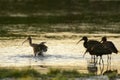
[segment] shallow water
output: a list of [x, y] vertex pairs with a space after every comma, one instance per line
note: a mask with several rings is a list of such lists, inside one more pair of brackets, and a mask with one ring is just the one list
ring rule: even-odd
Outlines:
[[[40, 65], [57, 66], [78, 66], [79, 68], [82, 67], [84, 69], [86, 69], [88, 64], [89, 59], [90, 61], [91, 56], [88, 54], [87, 53], [85, 57], [83, 57], [83, 52], [84, 54], [85, 48], [83, 46], [83, 42], [80, 42], [77, 46], [76, 43], [79, 39], [73, 40], [68, 39], [66, 40], [44, 40], [48, 43], [45, 44], [48, 46], [48, 50], [45, 54], [44, 52], [44, 57], [34, 57], [33, 54], [32, 46], [31, 48], [27, 42], [23, 45], [21, 45], [21, 44], [23, 40], [14, 40], [4, 41], [0, 41], [0, 46], [1, 44], [0, 51], [0, 66], [27, 66]], [[120, 69], [120, 55], [119, 53], [117, 54], [113, 54], [112, 57], [112, 64], [113, 69]], [[120, 52], [120, 47], [119, 38], [111, 38], [114, 43]], [[107, 56], [103, 56], [104, 62], [106, 66], [107, 59]], [[33, 43], [38, 43], [41, 41], [37, 40], [33, 40]]]
[[[44, 57], [34, 57], [33, 54], [32, 47], [29, 46], [28, 43], [23, 44], [25, 45], [17, 46], [8, 46], [0, 48], [0, 65], [3, 66], [20, 66], [35, 65], [65, 65], [78, 66], [81, 62], [85, 63], [86, 62], [79, 50], [79, 45], [71, 44], [64, 44], [63, 41], [61, 41], [58, 43], [57, 44], [53, 42], [59, 42], [57, 41], [49, 41], [46, 45], [48, 46], [48, 50], [45, 54], [44, 52]], [[83, 50], [84, 52], [84, 49]]]

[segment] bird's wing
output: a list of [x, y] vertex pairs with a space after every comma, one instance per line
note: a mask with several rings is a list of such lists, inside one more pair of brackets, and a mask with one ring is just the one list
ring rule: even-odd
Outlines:
[[110, 48], [112, 51], [112, 52], [117, 53], [118, 51], [114, 44], [112, 43], [114, 42], [108, 41], [106, 42], [106, 46]]
[[91, 52], [95, 55], [100, 56], [106, 54], [111, 54], [111, 50], [109, 48], [105, 47], [104, 47], [102, 43], [99, 43], [95, 45], [91, 48]]
[[39, 44], [39, 50], [41, 50], [45, 52], [49, 49], [48, 48], [45, 44]]
[[99, 42], [94, 40], [89, 40], [87, 43], [88, 48], [91, 48], [96, 45], [100, 43]]

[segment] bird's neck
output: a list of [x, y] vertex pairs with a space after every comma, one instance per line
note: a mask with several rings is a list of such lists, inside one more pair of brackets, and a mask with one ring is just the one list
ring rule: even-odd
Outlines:
[[87, 48], [87, 40], [84, 40], [84, 47]]
[[32, 46], [32, 39], [29, 39], [29, 45]]
[[105, 41], [101, 42], [104, 43], [108, 43]]

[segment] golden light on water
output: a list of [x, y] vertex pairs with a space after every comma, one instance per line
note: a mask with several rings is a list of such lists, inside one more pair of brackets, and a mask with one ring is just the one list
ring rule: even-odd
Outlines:
[[[48, 50], [45, 54], [44, 52], [44, 57], [34, 57], [33, 54], [32, 46], [31, 48], [27, 42], [26, 43], [22, 45], [23, 39], [18, 39], [16, 40], [8, 40], [0, 41], [0, 66], [33, 66], [37, 65], [52, 66], [70, 66], [74, 68], [76, 67], [80, 69], [80, 68], [85, 69], [87, 69], [88, 61], [90, 60], [91, 56], [87, 53], [83, 59], [83, 53], [85, 52], [85, 48], [83, 46], [83, 42], [80, 42], [77, 46], [76, 43], [79, 39], [73, 39], [55, 40], [51, 40], [53, 39], [47, 40], [49, 39], [44, 40], [44, 41], [48, 42], [45, 44], [48, 46]], [[120, 66], [120, 54], [114, 54], [113, 52], [112, 57], [112, 67], [119, 70]], [[119, 41], [120, 39], [119, 37], [117, 38], [111, 37], [107, 40], [111, 40], [115, 44], [119, 51], [120, 51], [120, 45]], [[32, 43], [39, 43], [43, 41], [43, 40], [40, 40], [36, 39], [32, 41], [34, 42]], [[107, 64], [107, 57], [105, 54], [103, 57], [105, 65]], [[98, 40], [101, 38], [99, 37], [92, 37], [89, 39], [93, 39]]]

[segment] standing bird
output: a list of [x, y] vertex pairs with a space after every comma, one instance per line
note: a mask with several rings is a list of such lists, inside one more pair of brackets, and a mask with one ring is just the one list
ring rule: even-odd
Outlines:
[[109, 56], [108, 54], [108, 58], [107, 62], [110, 60], [111, 63], [111, 55], [113, 53], [116, 53], [117, 55], [118, 51], [113, 42], [111, 41], [107, 41], [107, 37], [104, 36], [104, 38], [103, 36], [101, 42], [105, 48], [109, 48], [111, 51], [112, 52]]
[[[97, 44], [101, 43], [95, 40], [87, 40], [89, 39], [85, 36], [83, 37], [82, 38], [82, 39], [77, 42], [77, 45], [80, 41], [84, 40], [83, 46], [87, 49], [86, 50], [83, 56], [88, 52], [91, 54], [90, 55], [96, 55], [94, 53], [90, 53], [91, 49], [91, 48]], [[94, 57], [94, 63], [95, 61], [95, 56]]]
[[103, 44], [99, 42], [99, 43], [93, 46], [89, 51], [89, 53], [97, 56], [97, 57], [100, 56], [99, 64], [101, 63], [101, 59], [103, 64], [104, 64], [104, 62], [102, 58], [103, 55], [107, 55], [112, 53], [112, 52], [108, 47], [104, 47], [104, 45]]
[[104, 35], [104, 38], [103, 36], [101, 41], [104, 46], [105, 47], [110, 48], [110, 49], [112, 52], [117, 54], [118, 52], [118, 51], [113, 42], [109, 41], [107, 41], [107, 39]]
[[32, 48], [33, 46], [34, 56], [39, 55], [43, 56], [43, 52], [46, 52], [48, 47], [44, 44], [46, 42], [42, 42], [39, 44], [32, 43], [32, 39], [29, 35], [28, 37], [22, 44], [27, 41], [29, 41], [29, 44]]
[[79, 41], [78, 42], [78, 43], [83, 40], [84, 40], [84, 44], [83, 44], [86, 49], [86, 52], [83, 54], [85, 55], [87, 51], [88, 53], [89, 51], [90, 55], [94, 55], [94, 63], [95, 61], [95, 56], [98, 56], [96, 57], [100, 56], [99, 64], [101, 61], [101, 59], [103, 64], [104, 62], [102, 58], [102, 54], [103, 55], [111, 54], [112, 53], [110, 49], [109, 48], [105, 48], [103, 45], [103, 44], [98, 41], [92, 40], [87, 40], [89, 39], [85, 36]]

